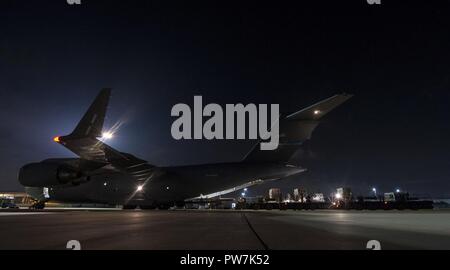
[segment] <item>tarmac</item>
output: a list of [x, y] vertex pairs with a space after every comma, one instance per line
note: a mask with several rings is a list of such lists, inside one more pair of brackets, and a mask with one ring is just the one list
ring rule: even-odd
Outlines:
[[82, 249], [129, 250], [143, 249], [148, 250], [304, 250], [311, 249], [315, 250], [332, 249], [345, 250], [350, 249], [365, 250], [369, 240], [379, 241], [381, 249], [450, 249], [450, 210], [391, 211], [321, 210], [312, 211], [276, 210], [243, 211], [239, 210], [179, 210], [171, 211], [149, 210], [65, 210], [26, 211], [28, 210], [0, 211], [0, 249], [27, 250], [43, 249], [64, 250], [69, 240], [78, 240]]

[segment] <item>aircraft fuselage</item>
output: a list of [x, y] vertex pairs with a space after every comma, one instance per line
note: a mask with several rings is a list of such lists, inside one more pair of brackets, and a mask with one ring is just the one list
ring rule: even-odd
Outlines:
[[240, 187], [244, 184], [252, 185], [265, 181], [278, 179], [302, 172], [303, 168], [274, 163], [252, 163], [238, 162], [236, 163], [227, 163], [169, 167], [155, 167], [150, 178], [144, 182], [137, 182], [133, 177], [121, 172], [105, 172], [92, 175], [89, 181], [78, 185], [69, 184], [65, 185], [48, 187], [38, 187], [28, 188], [28, 192], [43, 193], [44, 188], [48, 194], [46, 199], [65, 202], [81, 202], [102, 203], [114, 205], [120, 204], [141, 205], [151, 205], [161, 203], [181, 202], [187, 199], [206, 196], [222, 191], [226, 193], [234, 191], [233, 188]]

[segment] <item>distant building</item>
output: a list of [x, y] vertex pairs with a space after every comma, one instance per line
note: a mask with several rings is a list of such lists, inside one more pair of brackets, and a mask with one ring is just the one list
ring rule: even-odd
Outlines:
[[282, 198], [282, 194], [280, 189], [278, 188], [273, 188], [269, 189], [269, 200], [274, 200], [278, 202], [280, 202]]
[[289, 202], [293, 201], [293, 196], [289, 193], [287, 193], [285, 199], [285, 201]]
[[337, 188], [337, 191], [335, 195], [335, 200], [339, 201], [348, 202], [352, 201], [353, 197], [352, 190], [351, 192], [351, 188], [344, 187], [342, 188]]
[[397, 199], [395, 199], [395, 194], [394, 192], [390, 192], [388, 193], [384, 193], [384, 201], [387, 202], [393, 202]]
[[306, 193], [304, 189], [302, 188], [297, 188], [295, 189], [294, 190], [294, 200], [297, 201], [303, 202], [305, 201]]
[[325, 198], [323, 194], [324, 193], [317, 193], [313, 194], [313, 195], [311, 199], [314, 202], [325, 202]]

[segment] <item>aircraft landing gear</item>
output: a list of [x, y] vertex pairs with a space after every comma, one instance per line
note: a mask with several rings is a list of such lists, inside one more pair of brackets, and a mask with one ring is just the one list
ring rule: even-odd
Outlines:
[[185, 206], [185, 202], [183, 201], [176, 201], [175, 203], [175, 207], [178, 208], [184, 208]]
[[156, 209], [156, 206], [154, 205], [140, 205], [140, 208], [143, 210], [152, 210]]
[[137, 208], [137, 205], [123, 205], [122, 208], [124, 210], [133, 210]]
[[158, 204], [158, 209], [161, 210], [168, 210], [172, 205], [168, 203], [160, 203], [162, 204]]
[[29, 207], [29, 209], [41, 210], [45, 208], [45, 201], [38, 201], [36, 202]]

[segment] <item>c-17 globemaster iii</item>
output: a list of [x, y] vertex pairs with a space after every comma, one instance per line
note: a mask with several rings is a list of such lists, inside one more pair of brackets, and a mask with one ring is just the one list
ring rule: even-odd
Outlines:
[[108, 145], [101, 139], [104, 121], [111, 91], [110, 89], [103, 89], [96, 98], [74, 130], [69, 135], [55, 137], [54, 141], [76, 154], [79, 158], [53, 158], [25, 165], [20, 169], [19, 180], [29, 194], [37, 200], [36, 207], [44, 207], [46, 201], [51, 201], [82, 203], [98, 203], [114, 205], [122, 205], [126, 208], [140, 207], [144, 209], [157, 207], [164, 208], [190, 200], [212, 198], [257, 184], [285, 178], [305, 171], [305, 168], [295, 165], [289, 161], [304, 141], [308, 140], [322, 117], [352, 96], [348, 94], [338, 94], [294, 113], [279, 116], [279, 144], [277, 149], [270, 151], [261, 150], [258, 143], [239, 161], [233, 162], [184, 166], [160, 167], [152, 164], [131, 154], [119, 151]]

